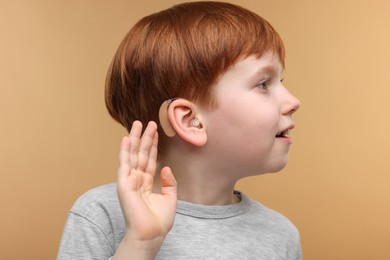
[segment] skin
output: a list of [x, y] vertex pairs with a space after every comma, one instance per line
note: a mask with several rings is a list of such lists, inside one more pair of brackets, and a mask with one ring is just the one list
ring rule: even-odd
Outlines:
[[[250, 56], [238, 62], [220, 78], [215, 87], [215, 91], [219, 104], [218, 108], [208, 113], [205, 118], [209, 133], [208, 138], [212, 141], [210, 149], [211, 159], [221, 166], [220, 170], [232, 177], [232, 180], [252, 175], [279, 171], [287, 164], [291, 138], [275, 138], [276, 134], [294, 126], [291, 115], [300, 107], [299, 101], [282, 85], [282, 76], [283, 70], [278, 57], [269, 51], [259, 59], [254, 56]], [[243, 166], [237, 173], [237, 165]], [[211, 156], [216, 154], [219, 156]]]
[[[218, 106], [212, 110], [206, 110], [185, 99], [177, 99], [171, 103], [168, 109], [168, 116], [170, 123], [177, 134], [169, 141], [169, 148], [163, 158], [157, 161], [157, 148], [158, 144], [157, 125], [150, 121], [142, 135], [142, 125], [139, 121], [134, 122], [129, 136], [123, 138], [120, 151], [120, 166], [118, 172], [118, 195], [126, 225], [125, 235], [113, 259], [154, 259], [168, 232], [173, 227], [177, 199], [205, 205], [224, 205], [238, 202], [233, 194], [235, 183], [243, 177], [281, 170], [287, 164], [289, 151], [292, 141], [288, 135], [277, 137], [277, 134], [293, 127], [292, 115], [300, 106], [299, 101], [283, 86], [281, 78], [283, 70], [278, 57], [270, 52], [259, 58], [251, 56], [241, 60], [221, 76], [214, 88]], [[200, 126], [194, 126], [190, 123], [196, 117], [200, 122]], [[171, 167], [161, 167], [167, 164]]]
[[125, 221], [126, 227], [125, 235], [113, 259], [153, 259], [161, 245], [166, 235], [172, 227], [175, 214], [177, 197], [176, 189], [177, 185], [174, 177], [169, 167], [163, 168], [160, 173], [161, 193], [157, 194], [153, 192], [153, 181], [156, 170], [156, 166], [158, 138], [157, 127], [156, 123], [150, 121], [141, 138], [142, 125], [139, 121], [135, 121], [132, 126], [129, 136], [122, 139], [119, 158], [120, 162], [117, 184], [118, 195]]

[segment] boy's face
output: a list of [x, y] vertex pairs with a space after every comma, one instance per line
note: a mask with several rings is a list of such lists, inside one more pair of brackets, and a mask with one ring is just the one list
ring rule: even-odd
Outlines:
[[234, 66], [221, 76], [214, 89], [218, 105], [213, 111], [206, 113], [204, 118], [206, 123], [209, 149], [215, 154], [213, 159], [222, 171], [235, 173], [239, 171], [243, 176], [279, 171], [285, 166], [288, 160], [288, 154], [292, 141], [287, 132], [294, 127], [292, 115], [299, 107], [299, 102], [281, 83], [283, 69], [279, 61], [278, 56], [269, 51], [261, 57], [251, 56], [238, 62]]

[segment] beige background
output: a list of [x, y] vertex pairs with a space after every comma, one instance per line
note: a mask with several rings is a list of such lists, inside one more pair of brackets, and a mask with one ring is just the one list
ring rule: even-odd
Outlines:
[[[390, 125], [389, 120], [390, 70], [390, 1], [384, 0], [357, 1], [337, 0], [320, 1], [304, 0], [237, 0], [231, 1], [253, 10], [265, 17], [275, 26], [285, 40], [288, 55], [285, 81], [291, 91], [301, 99], [302, 107], [295, 117], [297, 127], [294, 133], [295, 142], [289, 166], [279, 174], [246, 179], [239, 184], [239, 188], [258, 200], [288, 216], [297, 226], [301, 233], [304, 258], [320, 260], [371, 259], [381, 260], [390, 259], [390, 168], [389, 163]], [[67, 212], [76, 198], [88, 189], [115, 179], [119, 140], [125, 131], [108, 117], [103, 101], [103, 86], [106, 70], [119, 42], [130, 27], [143, 16], [182, 1], [170, 1], [36, 0], [0, 1], [0, 206], [0, 259], [54, 259]]]

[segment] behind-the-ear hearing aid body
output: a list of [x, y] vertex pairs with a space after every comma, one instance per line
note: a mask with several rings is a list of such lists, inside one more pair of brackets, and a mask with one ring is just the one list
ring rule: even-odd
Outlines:
[[159, 116], [160, 124], [164, 132], [168, 137], [172, 137], [176, 135], [176, 133], [172, 127], [169, 121], [167, 111], [168, 113], [168, 109], [169, 105], [176, 99], [169, 99], [165, 101], [164, 101], [160, 107], [159, 112]]

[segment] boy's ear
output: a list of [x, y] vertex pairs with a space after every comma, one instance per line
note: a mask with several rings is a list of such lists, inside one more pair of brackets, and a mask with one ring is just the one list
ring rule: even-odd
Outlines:
[[205, 125], [202, 121], [201, 113], [197, 112], [196, 105], [191, 102], [183, 98], [179, 98], [172, 101], [168, 108], [167, 114], [169, 122], [176, 134], [189, 143], [199, 147], [204, 146], [207, 142], [207, 135]]

